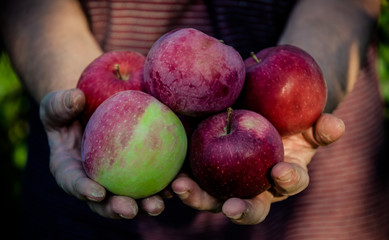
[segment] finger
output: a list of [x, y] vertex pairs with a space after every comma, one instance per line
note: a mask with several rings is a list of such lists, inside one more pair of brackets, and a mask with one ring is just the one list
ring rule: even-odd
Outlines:
[[303, 167], [300, 165], [293, 163], [284, 162], [280, 162], [273, 167], [271, 171], [271, 176], [274, 181], [273, 187], [277, 192], [273, 194], [277, 197], [281, 197], [278, 195], [282, 195], [289, 196], [294, 195], [306, 189], [309, 183], [309, 177], [308, 173], [307, 168]]
[[156, 195], [141, 200], [140, 203], [141, 208], [149, 215], [152, 216], [156, 216], [162, 213], [165, 207], [163, 199], [160, 196]]
[[72, 89], [70, 90], [63, 90], [55, 92], [52, 92], [46, 95], [41, 102], [40, 107], [40, 117], [46, 129], [50, 130], [58, 126], [61, 126], [68, 123], [76, 118], [83, 111], [85, 104], [85, 97], [82, 91], [78, 89]]
[[170, 186], [162, 190], [159, 194], [162, 198], [167, 199], [173, 198], [174, 197], [174, 193], [171, 188]]
[[105, 198], [106, 194], [104, 187], [87, 177], [80, 161], [66, 156], [61, 158], [59, 155], [53, 157], [57, 160], [55, 161], [50, 161], [50, 169], [59, 186], [66, 192], [82, 200], [88, 199], [94, 201], [101, 201]]
[[79, 177], [74, 179], [73, 181], [72, 188], [74, 192], [73, 195], [79, 195], [84, 197], [89, 200], [93, 201], [98, 202], [102, 201], [105, 198], [106, 194], [105, 188], [100, 185], [92, 180], [85, 176], [81, 176]]
[[305, 132], [303, 134], [306, 140], [316, 147], [319, 146], [325, 146], [330, 144], [336, 141], [344, 134], [345, 130], [345, 125], [343, 121], [335, 116], [331, 114], [322, 114], [317, 121], [314, 126]]
[[200, 188], [197, 183], [187, 176], [185, 175], [180, 175], [172, 184], [172, 189], [185, 204], [195, 209], [200, 210], [212, 211], [217, 212], [221, 210], [222, 202], [210, 195], [205, 191]]
[[135, 200], [131, 198], [123, 196], [112, 196], [106, 201], [98, 203], [94, 202], [88, 202], [88, 204], [91, 209], [91, 210], [100, 215], [107, 218], [118, 219], [118, 218], [133, 219], [138, 213], [138, 206]]
[[223, 205], [222, 210], [223, 214], [227, 217], [233, 222], [237, 224], [246, 225], [251, 225], [256, 224], [261, 222], [265, 219], [269, 212], [272, 199], [272, 194], [266, 191], [251, 199], [246, 199], [232, 198], [227, 200]]

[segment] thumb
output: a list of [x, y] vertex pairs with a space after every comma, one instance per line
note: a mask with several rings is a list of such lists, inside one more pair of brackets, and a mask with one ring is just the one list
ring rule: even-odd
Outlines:
[[343, 121], [337, 117], [331, 114], [322, 114], [316, 122], [314, 126], [305, 132], [303, 134], [306, 140], [312, 144], [315, 147], [328, 145], [338, 140], [344, 134], [345, 130], [345, 125]]
[[67, 124], [75, 120], [78, 116], [84, 109], [85, 105], [85, 97], [82, 91], [75, 88], [75, 89], [55, 91], [56, 92], [51, 92], [44, 97], [40, 104], [40, 117], [43, 124], [47, 130], [52, 130], [56, 128]]

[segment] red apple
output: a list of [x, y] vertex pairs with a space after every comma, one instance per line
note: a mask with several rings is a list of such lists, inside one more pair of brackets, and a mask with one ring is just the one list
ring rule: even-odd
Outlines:
[[256, 54], [257, 60], [250, 58], [245, 61], [246, 67], [246, 81], [241, 96], [242, 101], [240, 107], [258, 112], [266, 118], [275, 126], [282, 136], [290, 135], [301, 132], [312, 126], [322, 112], [326, 104], [327, 94], [327, 88], [320, 68], [313, 58], [306, 52], [299, 48], [289, 45], [282, 45], [265, 49]]
[[208, 118], [201, 122], [198, 127], [194, 132], [190, 140], [189, 157], [191, 167], [194, 177], [202, 188], [215, 197], [222, 199], [226, 199], [231, 197], [246, 198], [251, 198], [270, 188], [271, 184], [268, 179], [269, 171], [272, 166], [283, 160], [284, 151], [282, 141], [279, 134], [272, 124], [259, 114], [248, 110], [236, 110], [215, 115]]
[[77, 85], [77, 88], [81, 89], [84, 93], [86, 98], [86, 107], [81, 119], [83, 124], [85, 126], [91, 116], [98, 106], [106, 99], [119, 91], [130, 90], [143, 90], [143, 74], [145, 57], [139, 53], [131, 51], [122, 50], [120, 51], [112, 51], [104, 53], [93, 61], [86, 67], [81, 75]]
[[245, 68], [243, 60], [239, 54], [235, 49], [204, 33], [195, 29], [185, 28], [184, 29], [174, 30], [166, 34], [157, 40], [152, 47], [146, 58], [144, 77], [146, 91], [167, 105], [177, 113], [188, 116], [197, 117], [202, 116], [221, 111], [232, 105], [238, 97], [243, 87], [245, 75]]
[[100, 105], [90, 119], [85, 129], [82, 141], [81, 150], [82, 161], [85, 171], [89, 177], [102, 185], [115, 194], [128, 196], [137, 199], [152, 195], [164, 189], [173, 179], [182, 167], [187, 151], [187, 139], [183, 125], [175, 114], [166, 106], [150, 95], [140, 91], [128, 90], [114, 94]]

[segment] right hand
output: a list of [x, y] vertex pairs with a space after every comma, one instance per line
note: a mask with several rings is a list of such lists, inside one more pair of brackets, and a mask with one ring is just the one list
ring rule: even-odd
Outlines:
[[[138, 213], [138, 202], [131, 198], [124, 196], [108, 195], [104, 187], [89, 178], [86, 174], [83, 168], [81, 158], [81, 143], [83, 131], [80, 123], [77, 119], [85, 106], [85, 97], [82, 91], [78, 89], [72, 89], [53, 92], [46, 95], [41, 102], [40, 107], [40, 117], [46, 131], [49, 143], [50, 151], [50, 169], [58, 185], [67, 193], [87, 202], [91, 210], [104, 217], [111, 218], [120, 218], [133, 219]], [[156, 195], [138, 201], [140, 206], [147, 214], [154, 216], [159, 215], [164, 209], [164, 201], [160, 196]]]
[[270, 210], [271, 204], [285, 199], [301, 192], [308, 186], [309, 182], [308, 165], [320, 146], [326, 146], [338, 140], [345, 133], [345, 126], [342, 120], [331, 114], [322, 114], [318, 119], [314, 125], [304, 132], [282, 138], [284, 149], [284, 161], [280, 162], [273, 166], [270, 173], [274, 184], [272, 188], [250, 199], [231, 198], [225, 201], [215, 198], [200, 187], [196, 181], [185, 174], [181, 174], [176, 178], [172, 184], [172, 189], [180, 198], [185, 204], [195, 209], [216, 212], [221, 212], [234, 223], [244, 225], [250, 225], [257, 224], [265, 220]]

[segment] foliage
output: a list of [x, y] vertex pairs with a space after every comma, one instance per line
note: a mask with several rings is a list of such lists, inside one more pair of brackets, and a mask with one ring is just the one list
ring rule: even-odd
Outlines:
[[4, 183], [2, 190], [3, 197], [3, 202], [7, 208], [2, 212], [7, 222], [5, 231], [13, 232], [17, 230], [19, 207], [18, 203], [20, 198], [20, 182], [22, 171], [27, 159], [27, 146], [26, 142], [28, 131], [27, 115], [29, 103], [24, 90], [21, 85], [16, 75], [11, 67], [8, 57], [4, 52], [0, 52], [0, 154], [1, 158], [0, 165], [0, 181]]
[[27, 151], [26, 148], [25, 140], [27, 136], [28, 126], [26, 119], [27, 110], [29, 105], [28, 100], [24, 93], [24, 91], [16, 75], [10, 65], [10, 63], [7, 55], [3, 52], [0, 56], [0, 118], [1, 136], [6, 136], [9, 143], [1, 144], [1, 148], [7, 147], [10, 153], [13, 164], [18, 168], [23, 168], [26, 160]]
[[389, 0], [382, 0], [382, 4], [381, 13], [378, 24], [378, 52], [379, 56], [378, 61], [378, 68], [381, 81], [381, 85], [384, 99], [385, 100], [386, 116], [389, 117]]

